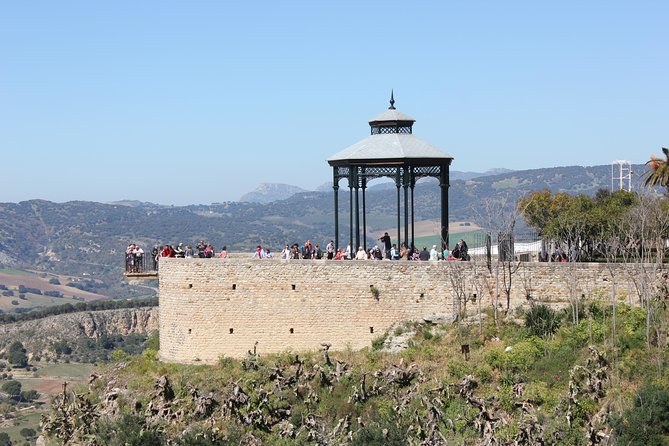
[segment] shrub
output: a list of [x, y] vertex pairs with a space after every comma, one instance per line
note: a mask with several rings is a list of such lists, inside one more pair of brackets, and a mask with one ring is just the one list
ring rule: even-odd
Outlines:
[[366, 426], [357, 431], [353, 437], [351, 443], [352, 446], [359, 445], [371, 446], [376, 445], [382, 446], [405, 445], [408, 443], [407, 434], [407, 426], [403, 426], [398, 420], [381, 420], [378, 424]]
[[600, 303], [601, 302], [593, 301], [587, 306], [587, 315], [595, 320], [599, 321], [603, 320], [605, 314], [605, 310]]
[[52, 348], [57, 355], [65, 354], [63, 355], [70, 355], [72, 352], [72, 348], [68, 345], [66, 341], [62, 340], [59, 341], [52, 344]]
[[454, 379], [458, 380], [471, 373], [470, 366], [466, 363], [462, 361], [456, 360], [452, 360], [447, 364], [447, 368], [448, 372]]
[[527, 383], [524, 393], [524, 398], [536, 404], [552, 409], [556, 407], [559, 401], [557, 393], [551, 390], [545, 382], [541, 381], [534, 381]]
[[560, 325], [560, 318], [559, 313], [546, 305], [542, 304], [534, 305], [529, 309], [525, 315], [525, 326], [529, 329], [530, 334], [544, 338], [551, 336], [556, 332]]
[[372, 349], [374, 350], [378, 350], [382, 349], [384, 345], [387, 338], [387, 335], [383, 334], [385, 335], [376, 338], [372, 340]]
[[612, 419], [612, 425], [619, 444], [644, 446], [649, 445], [659, 445], [666, 444], [666, 440], [669, 435], [669, 389], [653, 384], [644, 384], [637, 393], [634, 400], [633, 406], [624, 411], [621, 416]]
[[227, 438], [221, 436], [220, 432], [217, 430], [210, 430], [203, 428], [195, 428], [187, 432], [186, 432], [174, 443], [179, 446], [215, 446], [233, 444], [242, 444], [241, 436], [239, 433], [235, 432], [228, 433]]
[[144, 418], [139, 416], [126, 414], [121, 417], [112, 421], [104, 422], [99, 423], [96, 427], [95, 438], [98, 444], [104, 444], [110, 446], [159, 446], [166, 443], [162, 434], [144, 425]]
[[146, 340], [146, 348], [148, 349], [152, 349], [158, 351], [159, 349], [159, 336], [157, 332], [154, 332], [149, 335]]
[[493, 371], [489, 364], [481, 364], [475, 368], [475, 374], [482, 383], [489, 383], [492, 379], [492, 375]]
[[39, 394], [37, 391], [33, 390], [28, 390], [30, 391], [21, 391], [20, 394], [21, 399], [27, 401], [33, 401], [39, 398]]
[[22, 428], [20, 431], [20, 435], [28, 440], [35, 438], [37, 434], [35, 430], [31, 428]]
[[496, 348], [492, 349], [487, 353], [485, 358], [487, 363], [491, 366], [505, 372], [509, 372], [514, 373], [522, 371], [527, 371], [537, 360], [543, 356], [544, 352], [544, 345], [540, 339], [536, 338], [530, 338], [528, 340], [516, 343], [510, 350], [506, 351], [501, 348]]
[[63, 298], [64, 296], [62, 292], [58, 291], [45, 291], [44, 294], [46, 296], [58, 298]]
[[129, 356], [126, 352], [121, 349], [116, 348], [118, 349], [113, 350], [110, 357], [111, 357], [112, 361], [113, 361], [117, 362], [126, 360]]
[[36, 288], [26, 287], [23, 285], [19, 285], [18, 288], [19, 293], [25, 294], [26, 293], [30, 293], [39, 295], [43, 294], [41, 290]]

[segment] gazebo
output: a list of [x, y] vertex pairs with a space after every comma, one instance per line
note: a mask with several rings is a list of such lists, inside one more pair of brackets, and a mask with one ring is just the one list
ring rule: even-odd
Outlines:
[[[397, 241], [403, 240], [404, 246], [414, 246], [414, 190], [417, 179], [423, 177], [438, 177], [441, 194], [441, 227], [440, 231], [442, 250], [448, 242], [448, 207], [449, 167], [454, 157], [412, 135], [415, 119], [395, 109], [394, 95], [391, 91], [390, 107], [380, 115], [370, 121], [371, 135], [327, 159], [333, 170], [335, 245], [339, 248], [339, 180], [346, 178], [348, 182], [350, 202], [350, 238], [352, 251], [363, 245], [366, 250], [366, 224], [365, 191], [370, 180], [385, 177], [393, 179], [396, 187], [397, 207]], [[401, 189], [403, 189], [404, 217], [404, 238], [401, 237]], [[362, 205], [362, 230], [363, 238], [361, 246], [360, 217], [360, 205]], [[409, 215], [411, 215], [411, 231], [409, 234]]]

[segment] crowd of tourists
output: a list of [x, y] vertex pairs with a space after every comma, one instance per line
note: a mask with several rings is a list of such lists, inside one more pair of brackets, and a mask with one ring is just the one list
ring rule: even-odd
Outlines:
[[216, 257], [223, 258], [228, 258], [228, 253], [227, 246], [223, 246], [219, 252], [217, 252], [212, 244], [200, 239], [200, 242], [196, 244], [189, 244], [179, 243], [175, 245], [167, 244], [166, 245], [154, 246], [152, 253], [154, 264], [154, 269], [158, 268], [159, 259], [162, 257], [185, 258], [212, 258]]
[[[458, 260], [469, 260], [467, 244], [463, 240], [459, 241], [455, 248], [451, 251], [447, 247], [441, 251], [435, 244], [429, 252], [425, 246], [421, 251], [412, 245], [408, 248], [403, 242], [399, 248], [390, 242], [390, 238], [387, 233], [379, 239], [382, 243], [366, 250], [361, 245], [356, 252], [352, 250], [351, 243], [345, 248], [337, 249], [332, 239], [323, 248], [317, 243], [306, 240], [301, 246], [297, 243], [285, 244], [282, 250], [275, 255], [270, 248], [257, 245], [252, 255], [254, 259], [309, 260], [400, 260], [423, 261]], [[184, 245], [184, 243], [160, 245], [154, 246], [150, 254], [153, 270], [158, 270], [160, 257], [185, 258], [228, 258], [227, 246], [223, 246], [217, 253], [212, 244], [201, 239], [200, 243]], [[126, 273], [143, 273], [147, 269], [145, 262], [148, 256], [138, 244], [131, 243], [126, 250]]]
[[470, 260], [467, 244], [464, 240], [460, 240], [452, 252], [447, 247], [441, 251], [435, 244], [429, 252], [425, 246], [421, 252], [412, 245], [409, 249], [403, 242], [399, 250], [396, 244], [391, 244], [387, 233], [380, 239], [384, 242], [381, 246], [377, 245], [367, 250], [361, 246], [354, 252], [349, 244], [346, 248], [336, 249], [332, 240], [322, 249], [318, 243], [313, 243], [309, 240], [305, 241], [301, 247], [298, 243], [286, 244], [276, 257], [269, 248], [258, 245], [251, 256], [255, 259], [269, 259], [276, 258], [284, 260], [319, 260], [323, 259], [332, 260], [400, 260], [429, 261], [452, 260]]

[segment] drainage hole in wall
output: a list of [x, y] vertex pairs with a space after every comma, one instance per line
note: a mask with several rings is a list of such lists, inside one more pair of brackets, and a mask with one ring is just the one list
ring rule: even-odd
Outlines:
[[294, 284], [291, 285], [292, 289], [292, 290], [296, 290], [296, 285]]
[[232, 284], [232, 290], [236, 290], [236, 284]]
[[230, 328], [229, 331], [230, 334], [233, 334], [234, 330], [233, 328]]
[[424, 297], [424, 293], [420, 293], [420, 297], [423, 298]]
[[193, 284], [188, 284], [188, 287], [189, 289], [193, 287]]
[[289, 330], [290, 334], [293, 334], [294, 332], [294, 328], [290, 328]]
[[369, 329], [370, 333], [374, 333], [374, 327], [369, 327]]

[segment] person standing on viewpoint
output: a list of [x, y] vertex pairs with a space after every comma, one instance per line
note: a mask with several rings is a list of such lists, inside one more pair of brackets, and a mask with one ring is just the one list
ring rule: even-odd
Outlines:
[[379, 238], [379, 241], [381, 241], [383, 245], [383, 253], [384, 257], [389, 259], [390, 257], [391, 243], [391, 239], [388, 233], [389, 232], [385, 232], [383, 237]]

